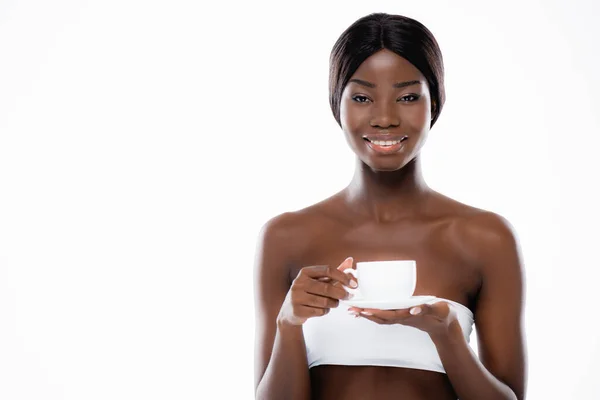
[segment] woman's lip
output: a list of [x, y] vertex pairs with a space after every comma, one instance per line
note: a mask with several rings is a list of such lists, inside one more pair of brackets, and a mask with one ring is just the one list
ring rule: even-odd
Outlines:
[[369, 148], [370, 148], [377, 153], [382, 154], [392, 154], [400, 151], [404, 146], [404, 141], [401, 142], [394, 145], [386, 146], [380, 146], [373, 143], [369, 141], [366, 141]]
[[371, 134], [363, 136], [363, 140], [367, 140], [371, 142], [376, 141], [403, 141], [408, 139], [408, 135], [401, 135], [381, 134]]

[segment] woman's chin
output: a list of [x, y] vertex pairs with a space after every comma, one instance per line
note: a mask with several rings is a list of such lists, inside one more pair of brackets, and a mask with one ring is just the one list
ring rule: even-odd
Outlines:
[[402, 169], [406, 164], [405, 162], [398, 162], [397, 160], [388, 162], [383, 162], [379, 160], [376, 161], [370, 160], [364, 163], [373, 171], [376, 172], [392, 172], [397, 171]]

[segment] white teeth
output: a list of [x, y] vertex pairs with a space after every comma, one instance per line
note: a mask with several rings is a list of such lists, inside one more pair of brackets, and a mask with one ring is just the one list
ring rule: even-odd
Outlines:
[[402, 141], [372, 141], [373, 144], [380, 146], [388, 146], [395, 145], [401, 142]]

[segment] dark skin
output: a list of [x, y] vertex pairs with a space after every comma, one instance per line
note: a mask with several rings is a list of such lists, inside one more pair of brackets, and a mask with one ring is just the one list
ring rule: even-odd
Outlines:
[[[340, 110], [341, 126], [348, 143], [357, 156], [355, 176], [344, 190], [308, 208], [275, 217], [263, 227], [258, 245], [255, 272], [257, 318], [255, 380], [258, 399], [415, 399], [524, 399], [526, 379], [526, 350], [521, 318], [524, 298], [522, 263], [516, 238], [508, 222], [496, 214], [457, 202], [429, 188], [424, 181], [420, 167], [419, 154], [429, 131], [432, 106], [427, 82], [419, 70], [403, 58], [387, 50], [381, 50], [361, 64], [344, 90]], [[427, 332], [438, 351], [447, 374], [399, 367], [321, 365], [308, 369], [301, 325], [309, 318], [320, 318], [332, 308], [342, 306], [352, 279], [343, 271], [361, 260], [413, 259], [417, 261], [418, 277], [415, 295], [433, 295], [461, 303], [473, 311], [479, 340], [479, 358], [475, 357], [463, 337], [453, 307], [444, 302], [401, 310], [348, 309], [351, 314], [378, 324], [405, 324]], [[381, 154], [373, 150], [363, 136], [371, 134], [408, 136], [402, 149], [392, 154]], [[395, 88], [397, 82], [420, 82]]]

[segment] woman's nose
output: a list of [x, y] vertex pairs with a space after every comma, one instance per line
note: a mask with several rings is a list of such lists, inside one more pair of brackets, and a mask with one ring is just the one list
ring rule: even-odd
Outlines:
[[391, 126], [397, 126], [401, 123], [399, 117], [396, 112], [395, 107], [385, 104], [380, 104], [373, 108], [373, 114], [370, 123], [370, 125], [374, 127], [387, 128]]

